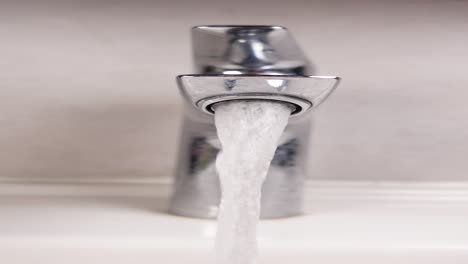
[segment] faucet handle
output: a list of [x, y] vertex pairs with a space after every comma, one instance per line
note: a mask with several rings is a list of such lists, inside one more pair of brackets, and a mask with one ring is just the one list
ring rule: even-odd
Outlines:
[[287, 29], [281, 26], [250, 26], [215, 25], [211, 26], [197, 26], [192, 29], [192, 42], [195, 67], [198, 74], [217, 74], [270, 75], [312, 75], [315, 73], [311, 64]]

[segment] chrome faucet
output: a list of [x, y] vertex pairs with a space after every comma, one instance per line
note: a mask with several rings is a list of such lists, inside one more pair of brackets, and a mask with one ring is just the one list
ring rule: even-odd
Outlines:
[[306, 114], [326, 99], [338, 84], [340, 78], [329, 76], [311, 76], [315, 71], [286, 28], [279, 26], [229, 26], [197, 26], [192, 29], [192, 42], [195, 68], [197, 73], [177, 76], [177, 84], [187, 104], [185, 110], [183, 128], [179, 146], [178, 165], [170, 208], [170, 212], [177, 215], [202, 218], [212, 218], [216, 217], [220, 200], [220, 186], [215, 167], [215, 160], [220, 147], [213, 119], [214, 105], [233, 100], [267, 100], [284, 102], [292, 107], [291, 118], [280, 141], [262, 189], [261, 218], [279, 218], [297, 215], [302, 213], [303, 187], [306, 176], [304, 170], [311, 126], [311, 115]]

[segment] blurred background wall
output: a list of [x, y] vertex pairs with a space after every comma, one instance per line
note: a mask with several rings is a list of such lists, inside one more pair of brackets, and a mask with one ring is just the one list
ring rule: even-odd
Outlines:
[[183, 104], [173, 79], [178, 74], [191, 73], [189, 27], [201, 24], [277, 24], [287, 26], [310, 57], [318, 65], [320, 74], [341, 76], [344, 80], [336, 93], [317, 111], [310, 163], [310, 174], [312, 179], [395, 180], [468, 180], [468, 1], [174, 1], [114, 1], [110, 0], [80, 1], [0, 1], [0, 178], [4, 180], [107, 180], [145, 181], [171, 175], [175, 166], [176, 148]]

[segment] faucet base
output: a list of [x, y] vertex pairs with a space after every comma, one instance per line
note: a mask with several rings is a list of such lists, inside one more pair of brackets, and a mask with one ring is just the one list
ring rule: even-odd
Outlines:
[[[195, 121], [187, 116], [184, 121], [180, 145], [180, 153], [186, 154], [179, 161], [169, 212], [173, 214], [181, 216], [212, 219], [217, 217], [221, 196], [220, 184], [215, 166], [216, 156], [220, 149], [220, 145], [214, 124]], [[311, 126], [310, 117], [304, 118], [291, 119], [281, 138], [262, 188], [261, 209], [261, 218], [281, 218], [294, 216], [302, 214], [303, 188], [306, 177], [304, 171], [304, 159], [308, 145]]]

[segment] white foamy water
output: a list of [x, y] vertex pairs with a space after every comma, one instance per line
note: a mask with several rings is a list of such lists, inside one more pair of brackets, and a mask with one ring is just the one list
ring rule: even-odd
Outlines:
[[291, 109], [285, 104], [263, 101], [237, 101], [220, 104], [216, 107], [215, 122], [222, 149], [216, 160], [216, 166], [221, 183], [222, 195], [218, 220], [218, 227], [216, 239], [217, 264], [251, 264], [256, 263], [257, 252], [256, 231], [260, 210], [261, 188], [277, 146], [279, 138], [287, 124]]

